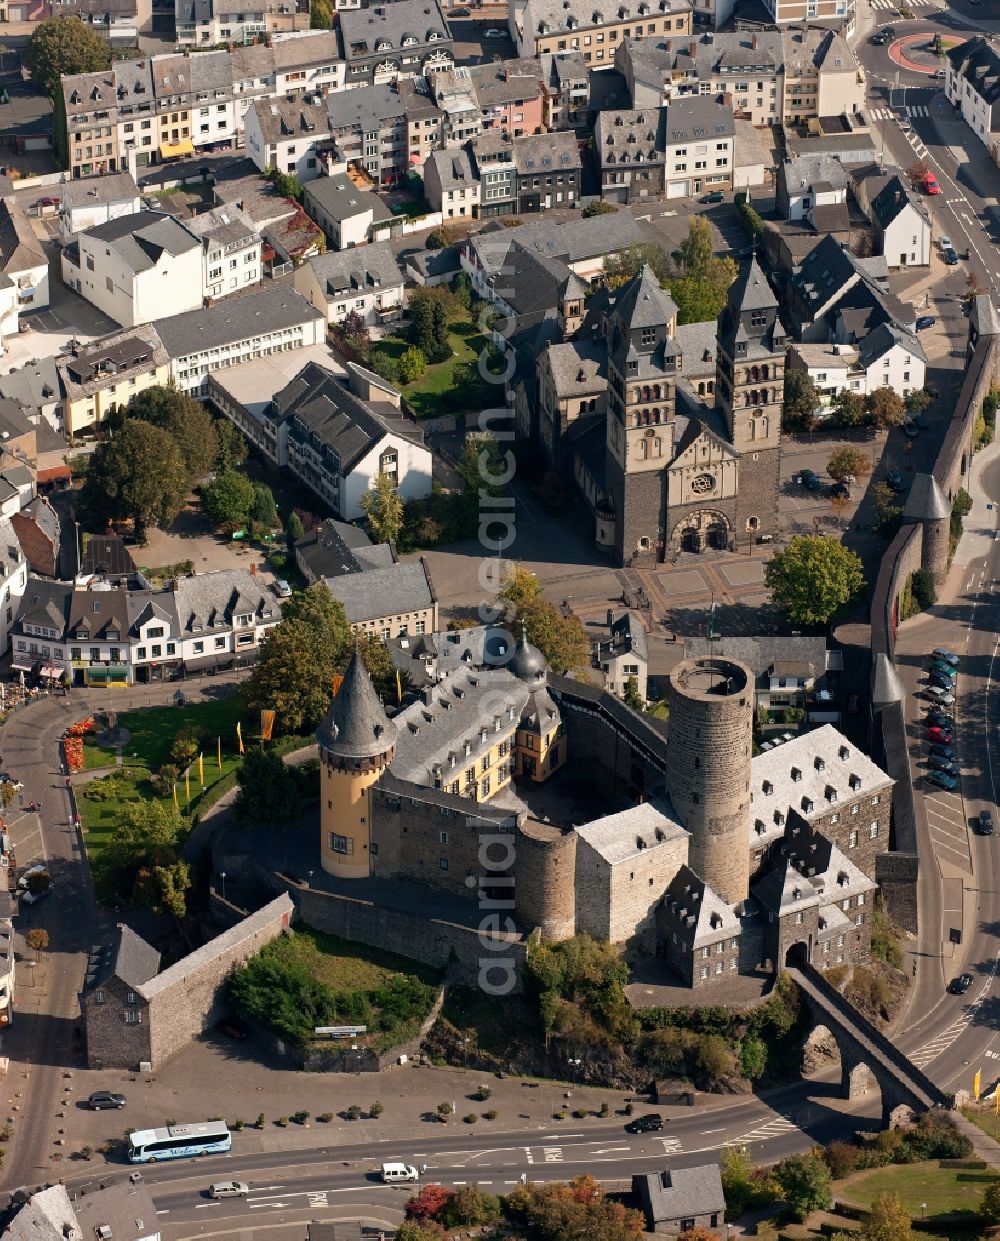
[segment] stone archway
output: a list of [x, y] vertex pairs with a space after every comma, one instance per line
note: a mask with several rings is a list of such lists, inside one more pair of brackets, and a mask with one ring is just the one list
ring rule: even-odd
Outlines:
[[701, 509], [688, 514], [679, 520], [674, 527], [671, 536], [671, 547], [674, 552], [686, 551], [699, 553], [708, 550], [726, 550], [730, 544], [731, 524], [728, 518], [721, 511], [710, 509]]
[[785, 956], [785, 965], [800, 968], [808, 965], [811, 957], [812, 939], [811, 934], [808, 941], [803, 940], [792, 944], [787, 948]]

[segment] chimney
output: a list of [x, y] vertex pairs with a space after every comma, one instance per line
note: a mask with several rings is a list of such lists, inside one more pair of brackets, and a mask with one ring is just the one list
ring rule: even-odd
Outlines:
[[689, 53], [692, 58], [695, 58], [697, 53], [697, 42], [690, 42], [689, 45]]
[[752, 50], [757, 50], [758, 44], [758, 38], [755, 32], [752, 36], [751, 45]]
[[430, 707], [434, 705], [433, 686], [425, 686], [422, 691], [422, 698], [424, 705]]
[[897, 189], [895, 192], [895, 202], [897, 205], [900, 203], [902, 195], [900, 190]]

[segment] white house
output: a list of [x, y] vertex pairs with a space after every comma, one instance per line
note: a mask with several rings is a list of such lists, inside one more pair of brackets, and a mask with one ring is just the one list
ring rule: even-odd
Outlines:
[[267, 632], [281, 621], [281, 606], [271, 590], [246, 569], [216, 571], [177, 579], [172, 590], [178, 650], [186, 670], [237, 663], [247, 666], [256, 661], [260, 645]]
[[443, 219], [472, 219], [478, 217], [481, 197], [480, 180], [467, 149], [433, 151], [424, 163], [423, 176], [427, 200], [435, 211], [440, 211]]
[[342, 90], [345, 85], [346, 63], [341, 57], [336, 30], [307, 30], [273, 35], [271, 45], [275, 69], [275, 94], [284, 95], [303, 92], [325, 94]]
[[27, 581], [28, 568], [26, 559], [15, 532], [9, 520], [2, 520], [0, 524], [0, 589], [2, 596], [0, 603], [0, 653], [5, 653], [9, 648], [11, 631]]
[[778, 168], [776, 182], [776, 205], [782, 217], [791, 221], [802, 221], [817, 206], [846, 204], [848, 177], [843, 165], [828, 155], [788, 158]]
[[[11, 335], [18, 330], [17, 316], [21, 313], [46, 308], [49, 304], [49, 272], [47, 259], [24, 211], [13, 198], [0, 200], [0, 286], [6, 287], [5, 276], [16, 291], [15, 295], [0, 296], [0, 325], [0, 335]], [[16, 297], [16, 306], [11, 307], [11, 300]], [[2, 308], [5, 304], [8, 308], [5, 314]]]
[[922, 200], [897, 176], [891, 176], [880, 190], [869, 201], [868, 214], [874, 228], [881, 240], [881, 249], [889, 268], [929, 266], [932, 243], [932, 228], [929, 214]]
[[244, 130], [247, 151], [261, 173], [273, 167], [282, 173], [295, 176], [304, 183], [318, 176], [320, 171], [317, 149], [318, 144], [329, 140], [331, 130], [326, 104], [320, 95], [305, 95], [292, 97], [256, 99], [245, 113]]
[[1000, 46], [995, 39], [975, 35], [954, 47], [946, 55], [946, 90], [949, 101], [959, 109], [963, 119], [986, 146], [995, 160], [1000, 164]]
[[863, 396], [881, 387], [890, 387], [902, 396], [924, 387], [926, 375], [926, 356], [918, 339], [903, 329], [891, 324], [882, 324], [869, 333], [856, 345], [833, 342], [793, 343], [789, 348], [789, 369], [806, 371], [826, 406], [841, 391], [846, 390]]
[[138, 213], [142, 207], [142, 199], [133, 177], [127, 171], [103, 176], [65, 180], [61, 187], [60, 237], [64, 245], [76, 235], [112, 220]]
[[341, 323], [350, 311], [360, 314], [368, 326], [382, 323], [398, 314], [404, 304], [404, 281], [388, 242], [378, 242], [360, 249], [328, 252], [311, 258], [296, 269], [293, 278], [294, 287], [323, 315], [328, 323]]
[[76, 243], [62, 249], [63, 280], [121, 326], [132, 327], [163, 317], [196, 309], [202, 305], [204, 291], [202, 241], [173, 216], [152, 211], [115, 218], [80, 235]]
[[201, 239], [203, 254], [203, 296], [213, 300], [258, 283], [262, 279], [261, 257], [262, 243], [252, 224], [243, 213], [233, 206], [221, 206], [197, 215], [186, 221], [187, 228]]
[[360, 188], [341, 171], [309, 181], [304, 189], [304, 205], [308, 214], [323, 231], [330, 245], [338, 251], [365, 244], [373, 239], [377, 226], [382, 226], [378, 231], [390, 226], [393, 217], [391, 212], [377, 195], [368, 190]]

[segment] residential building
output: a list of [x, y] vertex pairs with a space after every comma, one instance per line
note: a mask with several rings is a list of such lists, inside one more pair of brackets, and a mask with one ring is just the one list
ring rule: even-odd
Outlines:
[[173, 215], [157, 212], [142, 212], [113, 219], [80, 235], [75, 242], [63, 248], [61, 260], [63, 281], [123, 327], [135, 327], [163, 316], [201, 307], [204, 295], [204, 273], [201, 239]]
[[515, 138], [512, 143], [518, 213], [536, 213], [555, 206], [576, 204], [580, 196], [582, 165], [576, 137], [571, 131], [560, 132]]
[[523, 61], [507, 62], [500, 61], [469, 67], [468, 71], [475, 100], [480, 110], [483, 129], [495, 128], [514, 138], [543, 132], [543, 95], [537, 64], [532, 71], [525, 72]]
[[525, 72], [522, 66], [536, 64], [540, 70], [540, 84], [542, 92], [542, 124], [545, 130], [573, 129], [579, 132], [587, 129], [590, 99], [589, 67], [581, 52], [544, 53], [537, 61], [516, 61], [519, 72]]
[[1000, 43], [994, 38], [976, 35], [952, 47], [946, 54], [946, 90], [949, 101], [956, 107], [967, 124], [984, 144], [995, 161], [1000, 165]]
[[24, 210], [13, 197], [0, 199], [0, 283], [9, 284], [10, 295], [5, 312], [0, 312], [0, 337], [14, 335], [19, 329], [19, 317], [21, 313], [43, 309], [49, 305], [49, 283], [48, 260], [37, 239]]
[[[174, 580], [172, 593], [176, 619], [175, 631], [180, 656], [187, 672], [215, 668], [247, 667], [256, 662], [260, 647], [268, 631], [281, 621], [281, 606], [269, 587], [246, 569], [211, 571]], [[145, 642], [150, 636], [147, 626], [143, 644], [135, 649], [134, 656], [138, 662], [146, 657]]]
[[517, 211], [517, 184], [512, 141], [494, 131], [481, 134], [469, 144], [470, 155], [479, 185], [479, 215], [483, 217], [513, 214]]
[[280, 98], [272, 97], [253, 100], [245, 115], [244, 124], [247, 150], [261, 172], [274, 168], [285, 174], [294, 175], [302, 184], [320, 175], [317, 145], [329, 141], [330, 131], [326, 103], [321, 96], [292, 96]]
[[227, 43], [234, 44], [248, 43], [274, 32], [309, 32], [310, 22], [309, 5], [303, 0], [256, 0], [241, 7], [236, 0], [175, 0], [175, 30], [178, 46], [208, 48]]
[[202, 287], [204, 299], [214, 300], [245, 289], [260, 282], [262, 278], [262, 242], [249, 219], [233, 207], [216, 207], [192, 217], [185, 222], [187, 229], [202, 241]]
[[6, 653], [10, 647], [12, 628], [27, 584], [28, 562], [11, 519], [0, 519], [0, 593], [0, 653]]
[[442, 116], [442, 143], [447, 149], [462, 146], [483, 131], [483, 113], [476, 98], [470, 68], [465, 66], [456, 66], [430, 75], [428, 81], [435, 105], [440, 109]]
[[334, 598], [343, 604], [348, 621], [354, 633], [387, 641], [403, 635], [419, 635], [436, 632], [438, 622], [438, 606], [425, 558], [421, 557], [418, 563], [402, 563], [323, 579]]
[[632, 1190], [645, 1217], [646, 1231], [655, 1235], [676, 1236], [697, 1228], [708, 1230], [718, 1229], [724, 1226], [726, 1208], [719, 1166], [714, 1162], [687, 1168], [675, 1168], [632, 1176]]
[[775, 186], [776, 208], [783, 219], [794, 221], [811, 220], [814, 208], [835, 205], [847, 204], [848, 174], [840, 162], [826, 155], [787, 159], [778, 166]]
[[410, 132], [407, 116], [407, 104], [399, 90], [388, 84], [378, 84], [341, 92], [327, 100], [327, 132], [332, 150], [331, 163], [351, 166], [365, 175], [377, 186], [393, 185], [409, 168]]
[[840, 391], [845, 390], [864, 395], [883, 387], [889, 387], [904, 396], [925, 386], [927, 359], [917, 335], [890, 323], [881, 323], [855, 343], [849, 344], [835, 341], [811, 343], [798, 342], [789, 346], [788, 368], [807, 372], [826, 406]]
[[65, 675], [66, 635], [73, 587], [70, 583], [44, 580], [29, 575], [11, 630], [12, 658], [12, 671], [35, 674], [47, 682], [63, 681]]
[[65, 642], [69, 645], [69, 665], [73, 684], [77, 686], [125, 686], [131, 682], [130, 627], [127, 603], [127, 590], [120, 588], [86, 588], [73, 590]]
[[78, 234], [124, 216], [136, 215], [142, 208], [141, 196], [132, 175], [126, 171], [107, 175], [64, 181], [61, 187], [60, 237], [64, 246]]
[[374, 240], [377, 235], [385, 235], [391, 230], [392, 222], [395, 218], [380, 197], [368, 190], [360, 188], [344, 173], [318, 177], [306, 184], [303, 201], [306, 211], [322, 230], [330, 246], [336, 250], [345, 250]]
[[390, 543], [374, 544], [361, 527], [332, 519], [326, 519], [296, 542], [294, 548], [296, 565], [309, 585], [330, 577], [363, 572], [376, 568], [386, 568], [397, 562], [395, 553]]
[[59, 577], [61, 528], [58, 514], [45, 496], [38, 496], [28, 504], [9, 515], [9, 520], [32, 573], [51, 578]]
[[883, 186], [868, 199], [867, 213], [877, 236], [880, 250], [889, 268], [929, 266], [932, 246], [932, 225], [930, 215], [923, 200], [899, 174], [885, 179]]
[[110, 334], [85, 346], [77, 347], [55, 363], [62, 394], [62, 424], [68, 436], [78, 437], [102, 423], [113, 409], [128, 405], [137, 394], [151, 386], [167, 384], [170, 374], [170, 360], [155, 330], [147, 325]]
[[[866, 87], [864, 74], [845, 38], [831, 29], [805, 24], [782, 31], [784, 74], [784, 94], [783, 119], [786, 124], [803, 123], [815, 117], [836, 117], [862, 112], [866, 106]], [[833, 0], [837, 5], [845, 8], [854, 0]]]
[[404, 305], [404, 281], [395, 257], [387, 242], [377, 242], [361, 250], [333, 251], [312, 257], [296, 269], [293, 278], [294, 287], [323, 315], [328, 324], [342, 323], [348, 313], [358, 313], [369, 326], [387, 322], [398, 316]]
[[[818, 29], [828, 28], [838, 30], [845, 39], [853, 33], [856, 19], [856, 0], [762, 0], [764, 13], [769, 14], [774, 24], [780, 27], [799, 26], [815, 22]], [[736, 16], [740, 16], [740, 0], [736, 1]]]
[[520, 57], [539, 57], [545, 54], [579, 51], [587, 66], [598, 69], [613, 67], [616, 49], [620, 40], [627, 38], [660, 35], [688, 36], [692, 27], [692, 7], [688, 0], [645, 0], [617, 5], [606, 10], [595, 9], [591, 0], [528, 0], [523, 7], [512, 7], [509, 20], [510, 32]]
[[595, 667], [603, 674], [605, 689], [623, 699], [627, 683], [632, 682], [644, 704], [648, 697], [648, 655], [646, 630], [639, 615], [631, 610], [618, 614], [609, 609], [607, 621], [609, 633], [597, 643], [594, 654]]
[[123, 923], [117, 928], [114, 946], [101, 955], [99, 971], [90, 978], [81, 1002], [88, 1064], [102, 1064], [107, 1057], [109, 1045], [115, 1045], [121, 1055], [116, 1061], [124, 1065], [138, 1064], [145, 1053], [148, 1004], [138, 989], [155, 977], [159, 968], [160, 954]]
[[296, 33], [276, 35], [272, 40], [271, 50], [274, 64], [274, 92], [280, 96], [294, 93], [317, 94], [335, 93], [345, 88], [346, 66], [341, 56], [337, 32], [333, 30], [307, 30]]
[[468, 150], [462, 149], [433, 152], [424, 165], [423, 174], [426, 197], [433, 210], [439, 211], [444, 219], [475, 219], [479, 213], [481, 186]]
[[[120, 158], [118, 136], [118, 90], [114, 69], [62, 78], [61, 84], [66, 115], [68, 156], [73, 177], [86, 177], [120, 171]], [[146, 131], [150, 150], [154, 147], [153, 121], [147, 117]]]
[[825, 638], [794, 636], [781, 638], [716, 636], [712, 638], [687, 638], [684, 643], [684, 654], [687, 659], [716, 656], [736, 659], [747, 666], [754, 675], [755, 706], [772, 718], [775, 731], [779, 734], [786, 728], [783, 712], [789, 708], [804, 710], [806, 719], [813, 723], [835, 723], [839, 721], [841, 699], [843, 664], [842, 651], [827, 649]]
[[453, 63], [453, 45], [450, 33], [438, 0], [396, 0], [392, 3], [355, 10], [344, 10], [339, 17], [343, 54], [347, 64], [346, 85], [392, 82], [399, 77], [415, 77], [451, 67]]
[[75, 16], [110, 44], [112, 49], [136, 48], [140, 34], [149, 34], [152, 30], [152, 20], [153, 6], [151, 0], [54, 0], [53, 6], [59, 16]]

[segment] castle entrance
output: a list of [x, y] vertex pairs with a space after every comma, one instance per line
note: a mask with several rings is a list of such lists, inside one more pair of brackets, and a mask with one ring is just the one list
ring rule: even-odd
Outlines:
[[698, 510], [681, 519], [674, 528], [671, 539], [672, 550], [699, 553], [709, 550], [725, 551], [729, 546], [731, 531], [730, 523], [724, 514], [715, 510]]

